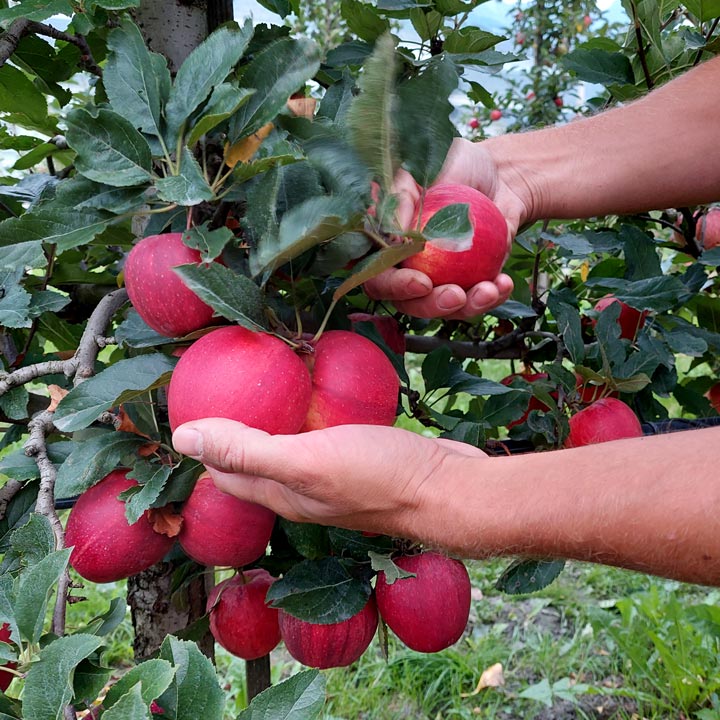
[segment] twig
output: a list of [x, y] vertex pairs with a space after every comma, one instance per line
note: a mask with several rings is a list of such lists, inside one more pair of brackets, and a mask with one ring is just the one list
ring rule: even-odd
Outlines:
[[14, 388], [27, 383], [39, 377], [46, 375], [58, 374], [62, 373], [69, 377], [73, 375], [73, 358], [67, 361], [59, 360], [51, 360], [20, 368], [0, 378], [0, 396]]
[[0, 489], [0, 520], [4, 519], [8, 504], [13, 498], [23, 487], [23, 483], [14, 479], [9, 479], [7, 483]]
[[[428, 353], [440, 347], [448, 347], [455, 357], [463, 359], [520, 359], [527, 351], [523, 344], [523, 339], [527, 336], [539, 335], [534, 331], [526, 331], [517, 329], [504, 336], [489, 342], [477, 342], [455, 341], [435, 336], [405, 335], [408, 352], [419, 353]], [[553, 335], [545, 332], [541, 337], [550, 337], [554, 339]]]
[[[720, 20], [720, 16], [714, 19], [713, 23], [705, 37], [706, 42], [711, 38], [717, 27]], [[700, 48], [697, 53], [693, 65], [697, 65], [700, 61], [702, 57], [703, 52], [705, 52], [704, 48]]]
[[642, 68], [648, 90], [652, 90], [654, 85], [652, 77], [647, 62], [641, 25], [637, 15], [637, 10], [635, 2], [631, 2], [631, 6], [635, 33], [638, 45], [638, 55]]

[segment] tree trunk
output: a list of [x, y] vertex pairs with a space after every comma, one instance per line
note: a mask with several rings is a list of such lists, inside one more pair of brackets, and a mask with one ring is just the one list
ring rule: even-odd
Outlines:
[[260, 658], [246, 662], [246, 678], [247, 700], [249, 704], [254, 697], [264, 690], [271, 686], [271, 673], [270, 656], [269, 654]]

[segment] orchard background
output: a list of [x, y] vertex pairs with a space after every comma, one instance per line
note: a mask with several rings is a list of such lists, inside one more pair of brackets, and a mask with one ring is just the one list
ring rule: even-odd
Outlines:
[[[138, 485], [124, 496], [129, 520], [151, 511], [177, 532], [174, 513], [189, 496], [202, 468], [172, 452], [166, 389], [180, 350], [206, 331], [169, 339], [150, 329], [128, 303], [122, 272], [129, 250], [141, 237], [177, 231], [204, 261], [179, 270], [183, 282], [212, 307], [220, 322], [295, 338], [327, 328], [349, 330], [354, 311], [392, 316], [405, 336], [406, 354], [395, 352], [371, 322], [354, 326], [386, 352], [401, 378], [401, 426], [471, 443], [493, 453], [560, 448], [587, 392], [616, 393], [636, 411], [646, 433], [715, 422], [720, 406], [715, 385], [720, 355], [720, 224], [713, 208], [675, 208], [632, 217], [541, 223], [521, 230], [504, 269], [516, 281], [512, 300], [473, 322], [413, 320], [363, 295], [362, 282], [420, 249], [428, 237], [467, 235], [466, 206], [453, 206], [433, 225], [394, 246], [392, 176], [401, 165], [422, 185], [430, 185], [455, 134], [473, 138], [560, 122], [635, 98], [720, 51], [720, 2], [624, 2], [606, 16], [587, 1], [508, 4], [503, 34], [482, 27], [479, 3], [458, 0], [266, 1], [273, 24], [234, 21], [232, 3], [220, 1], [26, 0], [0, 5], [0, 143], [4, 168], [0, 182], [0, 413], [3, 425], [0, 502], [0, 619], [7, 630], [0, 657], [13, 668], [0, 700], [0, 718], [213, 719], [344, 717], [675, 717], [720, 718], [717, 669], [720, 623], [714, 592], [618, 572], [556, 562], [474, 563], [472, 625], [456, 647], [434, 656], [404, 650], [381, 624], [379, 640], [347, 671], [302, 670], [282, 651], [241, 665], [219, 649], [216, 669], [206, 607], [209, 590], [232, 570], [211, 571], [188, 558], [175, 542], [163, 561], [121, 583], [93, 586], [69, 569], [63, 527], [73, 500], [117, 468], [129, 468]], [[250, 564], [282, 577], [271, 589], [274, 606], [307, 622], [340, 623], [366, 605], [378, 572], [398, 573], [393, 553], [409, 550], [404, 540], [277, 521], [266, 554]], [[646, 315], [637, 332], [620, 332], [618, 302], [598, 313], [594, 304], [608, 293]], [[121, 562], [125, 547], [108, 548], [108, 559]], [[550, 612], [555, 629], [542, 634]]]

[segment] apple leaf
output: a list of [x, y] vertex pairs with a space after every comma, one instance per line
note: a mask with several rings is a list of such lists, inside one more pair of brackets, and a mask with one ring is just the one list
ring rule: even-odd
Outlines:
[[22, 242], [4, 247], [0, 247], [0, 268], [7, 269], [25, 268], [32, 269], [43, 267], [47, 261], [40, 240], [33, 240], [26, 242]]
[[449, 117], [454, 108], [448, 98], [457, 87], [459, 79], [456, 65], [445, 55], [431, 59], [423, 73], [412, 78], [398, 87], [398, 100], [394, 115], [397, 128], [398, 149], [403, 165], [423, 188], [429, 186], [439, 173], [456, 132], [455, 126]]
[[134, 186], [149, 182], [151, 178], [152, 154], [147, 142], [130, 121], [115, 112], [105, 109], [98, 110], [96, 116], [84, 109], [76, 109], [68, 115], [66, 137], [68, 143], [76, 152], [75, 166], [78, 172], [92, 180], [117, 187]]
[[178, 274], [186, 285], [218, 314], [251, 330], [259, 330], [264, 328], [264, 298], [258, 286], [250, 279], [218, 263], [206, 265], [187, 264], [175, 267], [173, 271]]
[[465, 203], [458, 203], [445, 206], [429, 219], [422, 230], [423, 235], [429, 240], [447, 240], [459, 243], [470, 241], [473, 236], [473, 229], [469, 217], [469, 205]]
[[203, 655], [194, 642], [180, 640], [172, 636], [167, 636], [160, 649], [160, 658], [170, 662], [175, 669], [175, 676], [169, 687], [157, 700], [158, 705], [165, 710], [169, 717], [180, 720], [224, 720], [225, 694], [219, 685], [214, 666], [208, 658]]
[[582, 336], [581, 321], [578, 309], [572, 305], [563, 301], [557, 293], [551, 292], [549, 296], [547, 305], [556, 322], [558, 333], [562, 338], [573, 363], [577, 365], [583, 362], [585, 355], [585, 348]]
[[27, 523], [16, 529], [10, 538], [12, 551], [16, 557], [23, 557], [27, 566], [39, 561], [50, 554], [55, 550], [55, 539], [50, 521], [45, 517], [36, 513], [31, 513]]
[[361, 531], [350, 530], [329, 526], [328, 531], [332, 553], [339, 556], [353, 558], [361, 562], [366, 562], [370, 553], [375, 552], [391, 552], [393, 548], [391, 538], [384, 535], [364, 535]]
[[627, 85], [635, 82], [632, 66], [629, 58], [621, 52], [609, 52], [605, 50], [590, 48], [577, 48], [560, 59], [561, 65], [582, 80], [593, 84], [612, 85]]
[[167, 121], [167, 139], [170, 146], [174, 148], [182, 126], [191, 115], [208, 97], [213, 89], [223, 81], [242, 57], [253, 34], [253, 24], [249, 18], [242, 27], [235, 25], [226, 25], [216, 30], [190, 53], [178, 70], [165, 110]]
[[[162, 694], [169, 687], [175, 676], [175, 669], [168, 660], [158, 659], [149, 659], [133, 667], [122, 675], [109, 689], [103, 701], [103, 708], [109, 708], [120, 702], [121, 698], [133, 688], [137, 688], [144, 704], [148, 705]], [[128, 714], [124, 719], [133, 718], [136, 716]]]
[[187, 147], [183, 147], [180, 164], [179, 174], [167, 176], [156, 181], [155, 185], [159, 199], [185, 207], [201, 204], [201, 202], [213, 200], [215, 195], [196, 159]]
[[660, 312], [664, 312], [688, 300], [692, 295], [684, 284], [681, 279], [673, 275], [630, 281], [619, 278], [590, 278], [585, 282], [586, 286], [611, 291], [616, 298], [636, 309]]
[[234, 236], [231, 230], [226, 227], [222, 227], [212, 230], [208, 228], [209, 223], [206, 222], [199, 226], [196, 226], [185, 232], [182, 237], [183, 243], [189, 247], [200, 251], [201, 255], [201, 259], [203, 263], [209, 263], [219, 257], [226, 245], [232, 240]]
[[[40, 474], [34, 459], [27, 456], [22, 448], [3, 456], [0, 460], [0, 474], [21, 481], [39, 478]], [[63, 463], [70, 453], [74, 446], [71, 441], [63, 441], [48, 444], [47, 449], [50, 460], [57, 465]], [[0, 520], [0, 529], [4, 521]]]
[[130, 309], [125, 320], [118, 326], [115, 333], [115, 337], [118, 343], [126, 345], [133, 348], [140, 348], [151, 347], [159, 345], [172, 344], [176, 340], [159, 334], [150, 328], [142, 319], [134, 309]]
[[274, 583], [268, 591], [266, 598], [272, 607], [279, 608], [302, 620], [320, 624], [330, 624], [344, 621], [361, 611], [366, 604], [371, 591], [370, 583], [351, 574], [350, 569], [354, 567], [354, 563], [333, 557], [327, 557], [316, 560], [305, 560], [289, 569], [282, 578]]
[[120, 360], [74, 388], [63, 398], [55, 412], [54, 421], [57, 428], [63, 431], [72, 431], [87, 427], [103, 413], [112, 407], [128, 401], [139, 395], [168, 383], [177, 360], [164, 354], [157, 353]]
[[389, 32], [377, 39], [372, 55], [366, 61], [358, 83], [361, 93], [352, 104], [347, 115], [347, 124], [352, 142], [359, 155], [370, 168], [385, 192], [390, 190], [399, 162], [395, 152], [395, 140], [396, 134], [393, 120], [395, 101], [395, 41]]
[[368, 552], [371, 562], [372, 569], [379, 573], [383, 571], [387, 585], [391, 585], [397, 580], [405, 578], [416, 577], [416, 574], [405, 570], [396, 565], [389, 554], [384, 554], [371, 551]]
[[296, 523], [280, 518], [280, 525], [290, 545], [305, 558], [312, 559], [318, 559], [328, 555], [330, 548], [328, 534], [328, 527], [310, 523]]
[[237, 720], [300, 720], [317, 720], [320, 716], [326, 699], [325, 688], [325, 677], [316, 670], [305, 670], [263, 691], [254, 698], [249, 707], [244, 710], [237, 716]]
[[58, 470], [55, 491], [55, 498], [69, 498], [80, 494], [96, 483], [117, 467], [123, 458], [134, 454], [147, 440], [134, 434], [112, 431], [101, 431], [74, 444], [73, 450]]
[[170, 480], [153, 503], [150, 508], [159, 508], [175, 502], [183, 502], [188, 498], [194, 488], [197, 479], [201, 473], [205, 471], [204, 466], [197, 461], [186, 457], [176, 466], [172, 470]]
[[151, 463], [145, 460], [138, 460], [127, 475], [128, 478], [135, 479], [140, 486], [131, 488], [121, 493], [120, 498], [126, 502], [125, 513], [129, 525], [136, 523], [141, 517], [145, 511], [151, 508], [165, 487], [172, 471], [170, 466], [157, 463]]
[[32, 323], [30, 310], [31, 296], [20, 284], [23, 274], [23, 268], [19, 267], [15, 269], [0, 269], [0, 286], [4, 291], [0, 299], [0, 325], [9, 328], [19, 328], [30, 327]]
[[277, 114], [285, 108], [288, 98], [316, 74], [320, 66], [321, 50], [315, 43], [307, 39], [297, 39], [283, 38], [272, 43], [256, 54], [251, 61], [242, 71], [241, 82], [244, 87], [257, 90], [249, 99], [234, 115], [230, 123], [229, 137], [232, 144], [256, 131], [275, 118]]
[[127, 720], [127, 718], [133, 718], [133, 720], [152, 720], [152, 716], [149, 709], [149, 702], [146, 702], [142, 696], [142, 685], [136, 684], [127, 693], [118, 698], [113, 706], [103, 712], [103, 716], [104, 720]]
[[565, 565], [565, 560], [519, 560], [512, 563], [503, 573], [495, 585], [496, 589], [509, 594], [521, 594], [539, 591], [550, 584], [559, 576]]
[[83, 660], [95, 652], [103, 643], [103, 639], [94, 635], [76, 634], [58, 638], [41, 649], [39, 660], [33, 662], [26, 677], [23, 690], [22, 709], [24, 718], [42, 718], [61, 720], [64, 707], [71, 702], [73, 695], [72, 681], [75, 669]]
[[505, 394], [493, 396], [487, 399], [482, 408], [481, 419], [486, 428], [495, 428], [501, 426], [506, 426], [510, 423], [519, 420], [527, 410], [530, 399], [530, 392], [522, 387], [517, 388], [511, 388], [511, 391]]
[[157, 137], [161, 137], [162, 117], [162, 107], [168, 96], [171, 84], [170, 73], [164, 56], [149, 51], [137, 26], [128, 19], [123, 19], [118, 28], [111, 31], [108, 37], [109, 57], [103, 72], [103, 84], [112, 106], [141, 131]]
[[41, 22], [56, 15], [72, 16], [73, 12], [73, 8], [70, 0], [22, 0], [24, 1], [9, 8], [0, 10], [0, 21], [3, 22], [21, 17], [36, 21]]
[[202, 137], [231, 116], [243, 105], [248, 101], [256, 90], [247, 88], [238, 88], [228, 83], [224, 83], [215, 87], [209, 100], [201, 115], [196, 121], [192, 129], [186, 138], [186, 144], [191, 147]]

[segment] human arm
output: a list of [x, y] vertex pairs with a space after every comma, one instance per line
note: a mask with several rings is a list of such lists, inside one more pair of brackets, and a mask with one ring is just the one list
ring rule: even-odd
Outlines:
[[[511, 555], [544, 558], [570, 558], [619, 566], [691, 582], [720, 586], [720, 482], [709, 449], [720, 440], [720, 429], [710, 429], [625, 440], [551, 452], [492, 458], [465, 444], [432, 439], [395, 428], [344, 426], [290, 436], [272, 436], [228, 420], [212, 419], [190, 423], [174, 432], [175, 448], [207, 464], [218, 487], [243, 499], [264, 504], [289, 519], [385, 533], [416, 540], [466, 558]], [[191, 427], [202, 433], [200, 444], [188, 431]]]
[[[568, 124], [530, 132], [507, 134], [478, 143], [456, 139], [436, 182], [465, 183], [487, 194], [498, 205], [513, 232], [525, 223], [548, 218], [580, 218], [700, 204], [720, 199], [720, 146], [715, 118], [720, 110], [720, 58], [714, 58], [632, 103]], [[391, 299], [404, 311], [425, 316], [444, 316], [449, 312], [436, 301], [448, 288], [432, 288], [431, 282], [425, 283], [426, 294], [420, 296], [421, 280], [400, 270], [389, 271], [365, 286], [371, 296]], [[408, 223], [419, 188], [413, 189], [408, 175], [399, 176], [400, 203], [399, 216], [401, 223]], [[470, 290], [464, 303], [451, 312], [452, 317], [469, 317], [488, 308], [472, 299], [475, 290]], [[450, 289], [459, 303], [463, 300], [462, 291], [454, 286]]]

